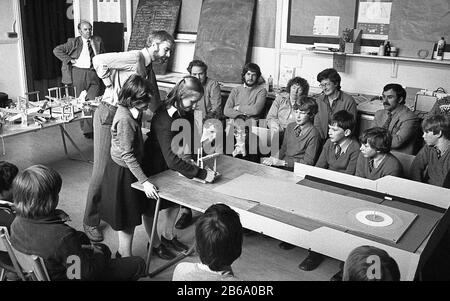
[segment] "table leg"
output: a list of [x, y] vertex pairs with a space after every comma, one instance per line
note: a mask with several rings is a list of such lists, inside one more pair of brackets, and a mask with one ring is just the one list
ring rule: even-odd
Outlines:
[[157, 199], [153, 222], [152, 228], [152, 232], [150, 238], [149, 244], [149, 248], [147, 252], [146, 265], [146, 271], [149, 277], [153, 277], [155, 276], [169, 267], [193, 253], [195, 249], [195, 243], [190, 247], [188, 251], [180, 253], [178, 256], [171, 260], [154, 270], [154, 271], [150, 272], [150, 267], [151, 257], [154, 239], [155, 235], [157, 235], [157, 224], [161, 199]]
[[[63, 125], [59, 124], [63, 137], [63, 141], [65, 149], [66, 154], [67, 154], [67, 150], [66, 148], [64, 136], [67, 137], [73, 146], [78, 152], [82, 158], [83, 161], [87, 162], [92, 164], [93, 162], [86, 157], [81, 150], [76, 144], [70, 136], [65, 129]], [[71, 157], [70, 159], [72, 159]]]
[[61, 126], [60, 125], [60, 129], [62, 140], [65, 153], [66, 157], [68, 154], [68, 153], [65, 139], [63, 127]]

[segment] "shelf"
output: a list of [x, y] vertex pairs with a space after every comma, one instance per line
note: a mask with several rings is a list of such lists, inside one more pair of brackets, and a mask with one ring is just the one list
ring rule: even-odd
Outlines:
[[319, 51], [313, 50], [314, 51], [309, 51], [311, 52], [319, 54], [344, 54], [347, 56], [352, 57], [356, 57], [372, 59], [386, 60], [397, 61], [406, 61], [424, 63], [435, 64], [446, 65], [450, 65], [450, 60], [443, 60], [441, 61], [437, 60], [423, 59], [417, 58], [401, 57], [381, 56], [375, 55], [355, 54], [351, 54], [340, 52], [323, 51]]
[[442, 60], [442, 61], [426, 59], [403, 57], [380, 56], [376, 55], [355, 54], [351, 54], [340, 52], [322, 51], [316, 50], [310, 50], [306, 52], [311, 52], [316, 54], [320, 54], [331, 55], [335, 53], [338, 54], [343, 54], [347, 57], [354, 57], [367, 59], [384, 60], [392, 61], [391, 78], [396, 78], [398, 70], [398, 61], [412, 62], [428, 64], [446, 65], [450, 65], [450, 60]]

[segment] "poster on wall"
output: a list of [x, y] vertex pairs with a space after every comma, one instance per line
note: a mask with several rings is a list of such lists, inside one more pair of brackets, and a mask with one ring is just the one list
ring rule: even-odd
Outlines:
[[121, 14], [120, 16], [121, 9], [121, 5], [120, 0], [98, 0], [97, 4], [98, 12], [98, 21], [103, 22], [121, 22]]
[[363, 39], [386, 40], [388, 39], [392, 6], [392, 1], [376, 2], [360, 1], [359, 4], [357, 28], [362, 30], [363, 33], [362, 36]]

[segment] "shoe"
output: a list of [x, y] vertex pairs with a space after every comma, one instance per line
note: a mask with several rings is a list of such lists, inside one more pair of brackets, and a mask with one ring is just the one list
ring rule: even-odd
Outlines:
[[189, 249], [189, 247], [179, 241], [175, 238], [174, 238], [171, 240], [166, 239], [164, 236], [161, 236], [161, 242], [165, 247], [170, 248], [178, 252], [187, 252]]
[[160, 258], [164, 260], [171, 260], [175, 258], [177, 256], [169, 250], [161, 243], [158, 247], [153, 247], [152, 249], [152, 253], [157, 255]]
[[343, 277], [343, 271], [341, 268], [337, 273], [330, 278], [330, 281], [342, 281]]
[[192, 220], [192, 211], [190, 210], [187, 212], [182, 214], [176, 223], [175, 226], [176, 229], [183, 229], [187, 227], [191, 224]]
[[85, 138], [89, 139], [93, 139], [93, 133], [92, 132], [90, 133], [85, 133], [83, 134]]
[[279, 245], [280, 248], [284, 250], [290, 250], [296, 247], [296, 246], [285, 242], [281, 242]]
[[302, 270], [307, 271], [311, 271], [317, 268], [323, 260], [324, 259], [324, 255], [311, 251], [307, 254], [309, 255], [300, 263], [299, 268]]
[[84, 224], [83, 225], [84, 231], [90, 240], [94, 242], [99, 242], [103, 241], [104, 238], [103, 235], [98, 228], [98, 226], [91, 226]]

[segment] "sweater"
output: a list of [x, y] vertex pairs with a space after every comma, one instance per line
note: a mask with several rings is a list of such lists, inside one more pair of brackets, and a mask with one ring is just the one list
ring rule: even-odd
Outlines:
[[[232, 89], [225, 105], [224, 110], [224, 116], [234, 119], [240, 115], [246, 115], [251, 118], [258, 119], [262, 117], [261, 115], [263, 111], [266, 101], [267, 91], [264, 84], [261, 84], [256, 86], [251, 87], [239, 86]], [[239, 106], [238, 110], [233, 109], [237, 106]]]
[[372, 180], [376, 180], [385, 176], [389, 175], [398, 177], [402, 177], [402, 167], [400, 162], [395, 156], [390, 153], [386, 154], [386, 155], [382, 162], [377, 167], [372, 169], [372, 171], [369, 170], [369, 158], [365, 158], [361, 153], [358, 158], [356, 168], [356, 174], [354, 175]]
[[310, 165], [314, 165], [319, 155], [321, 144], [321, 137], [319, 131], [312, 125], [302, 130], [298, 138], [293, 130], [297, 126], [296, 122], [292, 122], [287, 126], [284, 137], [282, 146], [279, 153], [279, 159], [285, 160], [288, 168], [293, 168], [295, 162]]
[[120, 166], [128, 168], [140, 183], [146, 182], [147, 178], [141, 167], [143, 155], [143, 141], [140, 118], [134, 119], [129, 109], [123, 106], [119, 105], [113, 120], [111, 128], [111, 157], [114, 162]]
[[425, 145], [419, 152], [416, 156], [412, 163], [411, 168], [411, 179], [417, 181], [427, 183], [433, 185], [442, 187], [445, 179], [450, 170], [450, 149], [448, 149], [439, 159], [435, 148], [431, 146]]
[[316, 165], [318, 167], [327, 169], [352, 175], [354, 175], [356, 170], [356, 165], [358, 157], [360, 153], [360, 145], [358, 141], [352, 139], [346, 150], [336, 159], [335, 150], [335, 145], [328, 139], [325, 144]]

